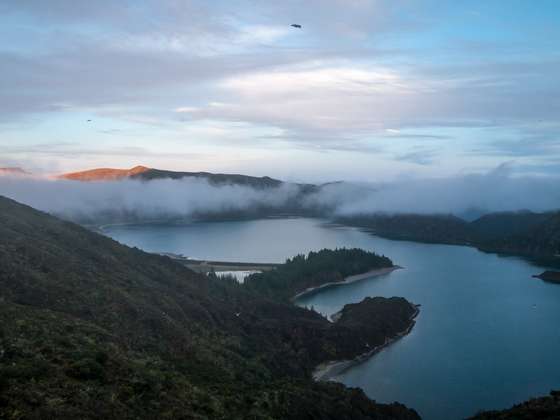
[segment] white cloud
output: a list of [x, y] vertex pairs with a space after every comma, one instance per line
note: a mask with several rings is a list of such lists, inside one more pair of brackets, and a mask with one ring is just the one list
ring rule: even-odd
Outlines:
[[[226, 78], [217, 85], [218, 95], [227, 100], [188, 110], [193, 118], [244, 121], [298, 131], [313, 130], [335, 130], [339, 134], [344, 131], [351, 136], [353, 130], [381, 130], [388, 124], [398, 122], [410, 111], [410, 107], [403, 107], [399, 101], [416, 102], [423, 87], [419, 88], [414, 81], [404, 79], [398, 72], [385, 68], [347, 63], [327, 62], [319, 61], [266, 71], [243, 74]], [[296, 133], [301, 140], [307, 133]]]
[[188, 113], [195, 112], [199, 109], [195, 107], [179, 107], [174, 110], [174, 111], [178, 113]]
[[[193, 126], [193, 136], [184, 141], [220, 145], [226, 138], [238, 140], [238, 130], [230, 124], [246, 124], [244, 147], [252, 142], [255, 147], [330, 149], [371, 152], [397, 143], [397, 138], [406, 139], [403, 149], [390, 155], [425, 163], [438, 172], [437, 155], [427, 156], [424, 137], [410, 134], [429, 128], [433, 139], [439, 135], [438, 145], [429, 144], [429, 150], [441, 150], [444, 145], [455, 142], [455, 155], [462, 154], [462, 166], [467, 164], [466, 150], [475, 149], [481, 155], [512, 154], [529, 160], [535, 153], [557, 153], [559, 92], [556, 82], [560, 64], [554, 48], [546, 49], [556, 37], [531, 31], [522, 50], [515, 41], [490, 40], [472, 31], [473, 43], [458, 42], [461, 30], [449, 30], [450, 25], [463, 25], [450, 10], [462, 7], [454, 4], [431, 11], [423, 1], [389, 0], [311, 0], [211, 2], [204, 1], [148, 0], [140, 3], [100, 0], [95, 2], [24, 0], [0, 3], [0, 32], [6, 44], [0, 48], [0, 128], [22, 121], [19, 139], [29, 144], [42, 133], [33, 120], [66, 117], [66, 122], [48, 133], [88, 148], [89, 139], [71, 123], [76, 113], [87, 112], [95, 117], [104, 116], [132, 124], [155, 142], [184, 135], [184, 126]], [[502, 139], [488, 131], [488, 137], [480, 138], [476, 129], [458, 139], [440, 135], [448, 127], [467, 130], [471, 127], [494, 126], [504, 131], [535, 124], [542, 119], [550, 127], [538, 139], [528, 136]], [[520, 22], [514, 33], [529, 33], [527, 23]], [[290, 27], [290, 23], [302, 23], [302, 31]], [[11, 138], [3, 137], [0, 145], [14, 143]], [[490, 151], [479, 143], [496, 146]], [[119, 140], [132, 144], [131, 137]]]

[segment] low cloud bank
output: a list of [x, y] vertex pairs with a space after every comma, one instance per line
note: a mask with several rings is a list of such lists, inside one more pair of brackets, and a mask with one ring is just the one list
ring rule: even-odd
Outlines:
[[89, 220], [111, 216], [114, 220], [132, 216], [142, 219], [155, 219], [167, 217], [189, 217], [196, 214], [244, 211], [264, 206], [281, 207], [296, 196], [298, 191], [296, 186], [288, 184], [275, 189], [259, 190], [249, 187], [237, 185], [214, 186], [204, 180], [196, 179], [173, 180], [169, 179], [155, 180], [147, 182], [132, 180], [93, 182], [82, 182], [63, 180], [52, 180], [32, 178], [0, 177], [0, 194], [38, 209], [73, 220]]
[[350, 215], [380, 212], [397, 213], [451, 213], [461, 216], [476, 209], [480, 212], [511, 211], [523, 210], [544, 211], [560, 209], [560, 192], [558, 178], [515, 177], [507, 167], [501, 167], [487, 174], [460, 176], [442, 179], [403, 179], [392, 183], [378, 184], [336, 183], [324, 185], [314, 193], [303, 195], [295, 184], [285, 184], [278, 188], [258, 190], [250, 187], [237, 185], [212, 185], [202, 179], [158, 180], [147, 182], [131, 180], [100, 182], [82, 182], [11, 176], [0, 176], [0, 194], [41, 210], [74, 220], [121, 219], [132, 218], [150, 220], [171, 217], [189, 218], [196, 215], [251, 211], [265, 208], [283, 210], [294, 207], [296, 199], [300, 210], [320, 210], [338, 215]]
[[331, 206], [338, 215], [364, 214], [377, 212], [400, 213], [450, 213], [461, 216], [474, 211], [487, 213], [492, 212], [527, 210], [538, 212], [560, 209], [560, 177], [516, 177], [508, 167], [500, 167], [486, 174], [468, 175], [439, 179], [403, 179], [395, 182], [383, 184], [365, 184], [361, 185], [341, 183], [326, 185], [320, 193], [309, 198], [309, 202]]

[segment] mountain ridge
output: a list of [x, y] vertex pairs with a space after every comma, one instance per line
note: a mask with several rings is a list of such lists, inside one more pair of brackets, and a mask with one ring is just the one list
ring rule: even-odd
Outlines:
[[[139, 165], [129, 169], [99, 168], [62, 174], [57, 176], [59, 179], [63, 179], [79, 181], [108, 181], [126, 179], [130, 179], [144, 181], [148, 181], [160, 179], [178, 179], [191, 178], [207, 180], [210, 184], [219, 185], [231, 184], [238, 185], [244, 185], [259, 189], [279, 187], [287, 182], [265, 176], [259, 177], [240, 174], [236, 174], [214, 173], [202, 171], [195, 172], [163, 170]], [[315, 187], [313, 184], [294, 184], [307, 188]]]
[[117, 180], [137, 175], [152, 169], [141, 165], [138, 165], [129, 169], [101, 168], [97, 168], [81, 171], [66, 173], [57, 176], [57, 178], [62, 179], [80, 181], [100, 181]]

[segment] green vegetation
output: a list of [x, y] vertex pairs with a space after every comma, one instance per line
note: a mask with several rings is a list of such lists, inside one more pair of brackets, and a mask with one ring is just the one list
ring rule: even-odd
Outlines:
[[335, 250], [324, 249], [317, 252], [311, 252], [307, 255], [298, 255], [286, 261], [286, 263], [273, 270], [253, 274], [247, 277], [244, 282], [246, 287], [270, 298], [288, 300], [298, 293], [310, 288], [319, 286], [328, 283], [342, 282], [348, 276], [359, 274], [375, 269], [392, 267], [393, 263], [389, 258], [356, 248], [352, 249], [343, 248]]
[[520, 255], [532, 258], [536, 258], [547, 263], [556, 263], [560, 254], [560, 212], [536, 213], [526, 211], [516, 212], [492, 213], [471, 222], [467, 222], [452, 215], [378, 214], [345, 217], [337, 219], [338, 223], [365, 228], [378, 235], [390, 238], [417, 241], [421, 242], [472, 245], [484, 251]]
[[545, 419], [556, 419], [560, 418], [560, 391], [551, 391], [550, 396], [535, 398], [505, 410], [498, 410], [482, 412], [473, 417], [472, 420], [522, 420]]
[[336, 219], [336, 222], [347, 225], [365, 228], [375, 234], [393, 239], [398, 239], [432, 243], [462, 243], [466, 241], [468, 237], [468, 224], [463, 220], [452, 215], [429, 215], [407, 214], [370, 214], [372, 215], [349, 216]]
[[547, 270], [538, 275], [534, 275], [533, 277], [538, 278], [547, 282], [556, 283], [560, 283], [560, 272], [557, 271]]
[[0, 419], [135, 419], [139, 418], [184, 419], [273, 419], [296, 418], [333, 419], [417, 419], [416, 413], [398, 404], [382, 405], [370, 400], [359, 390], [332, 383], [314, 383], [310, 372], [321, 362], [355, 357], [380, 340], [398, 334], [407, 323], [412, 306], [404, 300], [381, 299], [373, 310], [380, 310], [375, 326], [359, 322], [331, 323], [317, 313], [265, 297], [256, 290], [229, 281], [197, 274], [169, 258], [150, 254], [123, 246], [110, 239], [0, 197]]

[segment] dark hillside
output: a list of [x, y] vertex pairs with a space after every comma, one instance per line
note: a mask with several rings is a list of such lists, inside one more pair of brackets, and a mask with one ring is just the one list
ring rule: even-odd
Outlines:
[[461, 219], [452, 215], [447, 215], [399, 214], [370, 214], [372, 215], [351, 216], [338, 218], [336, 221], [343, 224], [361, 227], [366, 229], [377, 235], [394, 239], [398, 239], [425, 242], [455, 244], [464, 242], [468, 237], [468, 223]]
[[524, 211], [522, 212], [512, 212], [492, 213], [481, 217], [469, 223], [452, 215], [384, 214], [377, 214], [341, 217], [335, 220], [339, 223], [363, 228], [377, 235], [393, 239], [401, 239], [421, 242], [466, 245], [474, 246], [484, 251], [520, 255], [541, 260], [548, 263], [557, 264], [560, 256], [560, 212], [535, 213]]
[[[331, 324], [317, 313], [270, 300], [233, 282], [198, 275], [168, 258], [149, 254], [123, 246], [110, 239], [0, 197], [0, 418], [37, 419], [111, 418], [116, 419], [149, 418], [189, 419], [218, 418], [414, 419], [416, 414], [400, 405], [383, 405], [372, 402], [362, 392], [331, 383], [315, 383], [310, 378], [311, 369], [323, 361], [352, 357], [363, 352], [366, 345], [362, 327]], [[372, 337], [396, 334], [409, 304], [404, 300], [386, 303], [382, 308], [402, 315], [382, 321], [383, 335], [376, 330], [368, 332]]]
[[515, 254], [541, 259], [556, 265], [560, 254], [560, 213], [555, 213], [544, 213], [533, 216], [534, 221], [525, 229], [518, 233], [507, 236], [496, 237], [485, 241], [480, 241], [479, 248], [491, 251]]
[[505, 410], [499, 410], [482, 412], [472, 417], [471, 420], [531, 420], [536, 419], [551, 420], [560, 418], [560, 391], [552, 391], [549, 396], [537, 398], [534, 398]]
[[268, 177], [255, 177], [237, 174], [215, 174], [207, 172], [183, 172], [154, 169], [148, 169], [147, 171], [130, 176], [133, 179], [147, 180], [162, 179], [177, 179], [192, 178], [203, 179], [214, 185], [223, 185], [227, 184], [242, 185], [260, 189], [269, 188], [275, 188], [281, 186], [284, 182]]
[[536, 213], [528, 211], [521, 211], [519, 212], [504, 212], [487, 214], [470, 223], [469, 228], [473, 237], [478, 241], [493, 240], [524, 234], [550, 218], [551, 213]]

